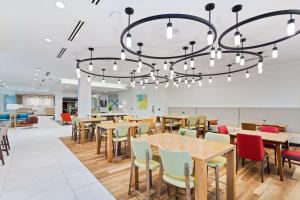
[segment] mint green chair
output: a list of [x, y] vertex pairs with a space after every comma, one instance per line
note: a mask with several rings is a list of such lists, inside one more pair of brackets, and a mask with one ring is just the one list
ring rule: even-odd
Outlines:
[[197, 131], [196, 130], [192, 130], [184, 128], [180, 128], [178, 132], [179, 135], [191, 137], [197, 138]]
[[[208, 161], [208, 166], [213, 168], [215, 171], [216, 190], [216, 199], [219, 200], [220, 198], [219, 179], [219, 175], [220, 167], [226, 165], [226, 158], [222, 156], [218, 156]], [[209, 132], [208, 131], [205, 135], [205, 140], [208, 140], [223, 143], [230, 144], [230, 136], [226, 134], [221, 134]]]
[[193, 172], [193, 162], [191, 156], [188, 152], [177, 152], [169, 151], [160, 147], [159, 149], [159, 153], [161, 158], [161, 166], [159, 175], [158, 198], [159, 200], [160, 198], [162, 180], [166, 182], [167, 184], [171, 184], [177, 188], [182, 188], [186, 189], [186, 193], [187, 199], [191, 199], [191, 188], [194, 188], [195, 183], [195, 178], [192, 176]]
[[165, 119], [165, 129], [166, 127], [169, 131], [169, 133], [172, 133], [174, 129], [180, 130], [179, 129], [181, 125], [181, 122], [177, 120], [173, 119]]
[[115, 131], [113, 135], [113, 138], [112, 139], [115, 145], [115, 156], [117, 159], [118, 147], [119, 146], [118, 143], [121, 142], [125, 142], [125, 148], [128, 149], [126, 148], [128, 139], [129, 125], [124, 125], [120, 124], [116, 126]]
[[139, 122], [137, 131], [139, 136], [148, 134], [150, 130], [150, 126], [149, 123], [140, 123]]
[[[129, 186], [128, 195], [132, 194], [131, 193], [131, 184], [133, 173], [133, 169], [137, 170], [138, 171], [134, 174], [137, 174], [138, 177], [138, 172], [139, 168], [144, 169], [146, 170], [146, 174], [147, 190], [146, 199], [149, 200], [150, 198], [150, 188], [152, 185], [152, 170], [158, 169], [160, 167], [160, 163], [156, 160], [152, 154], [152, 150], [150, 144], [146, 141], [139, 140], [132, 137], [131, 138], [131, 148], [132, 146], [131, 155], [131, 164], [130, 175]], [[136, 191], [138, 188], [138, 182], [137, 180], [136, 187]]]

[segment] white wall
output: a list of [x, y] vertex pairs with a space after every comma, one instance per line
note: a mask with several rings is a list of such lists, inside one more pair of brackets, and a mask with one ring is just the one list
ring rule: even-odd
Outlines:
[[4, 109], [4, 95], [2, 94], [0, 94], [0, 113], [3, 113]]

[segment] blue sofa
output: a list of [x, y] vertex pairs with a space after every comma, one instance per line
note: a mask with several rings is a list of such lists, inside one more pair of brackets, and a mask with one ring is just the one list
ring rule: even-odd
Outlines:
[[17, 114], [17, 116], [16, 120], [19, 121], [23, 121], [28, 119], [29, 115], [30, 114], [24, 113], [19, 113], [21, 114]]
[[9, 121], [10, 119], [10, 114], [0, 114], [0, 121]]

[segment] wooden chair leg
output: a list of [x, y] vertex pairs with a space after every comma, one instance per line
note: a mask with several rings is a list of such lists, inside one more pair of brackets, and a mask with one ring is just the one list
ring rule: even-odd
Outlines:
[[8, 156], [9, 156], [8, 145], [6, 141], [5, 136], [3, 136], [2, 141], [3, 141], [4, 149], [7, 155]]
[[270, 167], [269, 156], [267, 156], [267, 166], [268, 174], [270, 174]]
[[163, 171], [162, 163], [160, 160], [159, 178], [158, 182], [157, 195], [157, 199], [160, 200], [161, 190], [162, 185], [162, 181]]
[[145, 153], [146, 153], [146, 181], [147, 187], [146, 185], [147, 189], [146, 200], [150, 200], [150, 173], [149, 158], [149, 152], [147, 149]]
[[237, 155], [236, 162], [236, 172], [237, 174], [239, 163], [240, 157], [238, 156]]
[[132, 154], [131, 160], [130, 175], [129, 180], [128, 195], [132, 194], [131, 193], [131, 187], [132, 181], [131, 183], [132, 179], [134, 166], [134, 157], [132, 153], [131, 156]]
[[264, 180], [264, 158], [261, 162], [261, 181], [263, 184]]
[[220, 195], [219, 180], [219, 166], [217, 166], [213, 169], [215, 169], [215, 175], [216, 189], [216, 199], [219, 200], [220, 199]]
[[139, 169], [136, 165], [134, 168], [135, 178], [135, 189], [138, 190], [139, 188]]
[[189, 167], [188, 163], [185, 163], [185, 174], [186, 190], [186, 198], [187, 200], [191, 200], [191, 191], [190, 186]]
[[152, 171], [151, 169], [149, 173], [150, 177], [150, 186], [151, 188], [153, 184], [152, 177]]
[[5, 165], [3, 151], [2, 153], [1, 145], [0, 147], [0, 158], [2, 162], [2, 165]]
[[285, 158], [283, 156], [282, 158], [282, 167], [284, 167], [285, 162]]
[[116, 140], [115, 145], [115, 158], [117, 159], [118, 150], [118, 146], [119, 144]]
[[244, 167], [245, 162], [245, 158], [242, 158], [242, 167]]
[[290, 169], [291, 167], [291, 159], [288, 159], [289, 167]]

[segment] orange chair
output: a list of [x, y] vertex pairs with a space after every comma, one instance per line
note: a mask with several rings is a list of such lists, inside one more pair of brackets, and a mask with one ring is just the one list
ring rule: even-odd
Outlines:
[[62, 120], [64, 124], [68, 124], [72, 122], [71, 116], [70, 113], [61, 113], [61, 120]]

